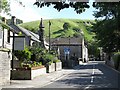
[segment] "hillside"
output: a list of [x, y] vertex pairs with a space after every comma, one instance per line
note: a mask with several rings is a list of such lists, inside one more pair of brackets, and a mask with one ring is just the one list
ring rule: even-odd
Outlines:
[[[50, 19], [51, 23], [51, 38], [62, 37], [67, 37], [69, 36], [74, 37], [72, 36], [77, 37], [81, 36], [81, 33], [84, 32], [84, 37], [89, 41], [91, 40], [94, 35], [94, 33], [90, 31], [93, 29], [91, 28], [93, 23], [96, 22], [92, 20], [88, 20], [72, 19]], [[39, 29], [39, 25], [40, 21], [31, 21], [33, 22], [29, 22], [20, 24], [20, 26], [21, 26], [36, 33], [37, 33]], [[45, 37], [48, 37], [49, 33], [49, 28], [48, 24], [49, 20], [43, 20], [43, 22], [45, 29], [44, 27], [45, 33]], [[63, 28], [63, 26], [66, 22], [68, 24], [67, 27], [68, 27], [67, 29]]]

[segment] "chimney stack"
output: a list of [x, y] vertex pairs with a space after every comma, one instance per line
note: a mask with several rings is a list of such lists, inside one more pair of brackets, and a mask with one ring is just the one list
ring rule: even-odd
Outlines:
[[6, 25], [6, 18], [4, 17], [2, 17], [2, 23], [3, 21]]
[[13, 25], [17, 24], [16, 23], [16, 17], [14, 16], [12, 16], [11, 23]]

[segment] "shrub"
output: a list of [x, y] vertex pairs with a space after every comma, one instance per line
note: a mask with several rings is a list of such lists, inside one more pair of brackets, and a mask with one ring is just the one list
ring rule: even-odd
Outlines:
[[70, 28], [70, 24], [67, 22], [66, 21], [63, 25], [63, 29], [66, 30], [68, 30]]
[[117, 70], [119, 68], [120, 58], [120, 52], [115, 52], [113, 57], [115, 69]]
[[48, 66], [52, 64], [53, 62], [50, 61], [46, 63], [46, 66]]
[[25, 47], [25, 50], [18, 50], [14, 51], [14, 55], [21, 61], [28, 60], [30, 60], [31, 56], [31, 52], [30, 52], [28, 47]]
[[31, 60], [34, 61], [40, 61], [40, 58], [46, 53], [44, 49], [39, 47], [36, 45], [32, 47], [31, 46], [30, 50], [32, 54], [31, 56]]
[[82, 36], [80, 33], [76, 32], [72, 35], [77, 38]]
[[52, 63], [60, 62], [62, 60], [57, 59], [52, 61], [54, 62]]
[[47, 53], [46, 53], [43, 58], [45, 58], [43, 59], [47, 62], [46, 63], [51, 61], [52, 62], [53, 62], [54, 56], [54, 55]]
[[77, 27], [73, 27], [73, 30], [77, 32], [78, 32], [82, 31]]
[[28, 62], [30, 61], [26, 62], [25, 61], [21, 63], [22, 68], [23, 67], [27, 67], [26, 66], [30, 68], [33, 67], [42, 66], [42, 62], [38, 62], [34, 61], [33, 63], [32, 61]]

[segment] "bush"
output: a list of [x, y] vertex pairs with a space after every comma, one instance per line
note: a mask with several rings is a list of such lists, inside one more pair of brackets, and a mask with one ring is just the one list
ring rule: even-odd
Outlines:
[[23, 67], [28, 67], [29, 68], [33, 67], [42, 66], [42, 62], [38, 62], [34, 61], [35, 62], [30, 61], [26, 62], [25, 61], [21, 63], [22, 68]]
[[32, 54], [31, 57], [31, 61], [40, 61], [40, 58], [46, 53], [44, 49], [37, 46], [37, 45], [32, 47], [31, 46], [30, 50]]
[[72, 35], [77, 38], [82, 36], [80, 33], [76, 32]]
[[115, 52], [113, 57], [115, 69], [117, 70], [119, 68], [120, 60], [120, 52]]
[[47, 53], [43, 56], [44, 61], [44, 65], [50, 62], [50, 63], [54, 63], [53, 62], [55, 56], [51, 54]]
[[82, 31], [77, 27], [73, 27], [73, 30], [77, 32], [78, 32]]
[[68, 30], [70, 28], [70, 24], [67, 22], [66, 21], [63, 25], [63, 29], [66, 30]]
[[31, 52], [30, 52], [28, 47], [25, 47], [25, 50], [18, 50], [14, 51], [14, 55], [21, 61], [28, 60], [30, 60], [31, 56]]
[[53, 60], [53, 63], [60, 62], [62, 61], [58, 59], [55, 60]]

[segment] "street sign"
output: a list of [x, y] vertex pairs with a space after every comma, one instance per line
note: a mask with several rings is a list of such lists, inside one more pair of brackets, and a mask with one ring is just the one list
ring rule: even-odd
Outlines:
[[70, 48], [64, 48], [64, 53], [66, 54], [70, 54]]

